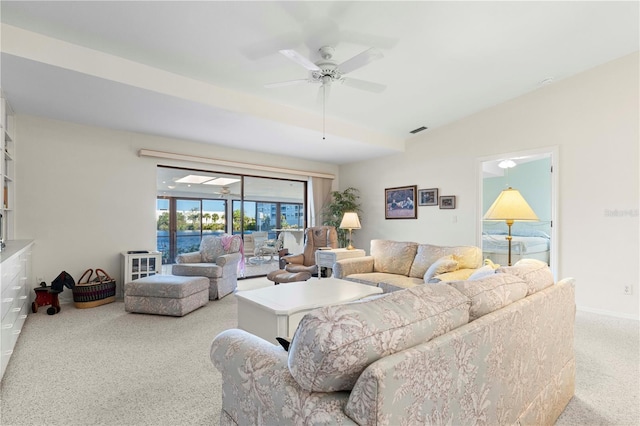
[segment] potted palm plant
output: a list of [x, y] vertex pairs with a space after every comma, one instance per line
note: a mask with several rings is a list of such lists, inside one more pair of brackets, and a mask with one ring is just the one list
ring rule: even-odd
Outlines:
[[357, 212], [362, 221], [359, 199], [359, 190], [353, 187], [349, 187], [343, 191], [335, 191], [331, 192], [331, 201], [324, 206], [323, 211], [324, 225], [334, 226], [337, 230], [340, 247], [346, 247], [348, 243], [348, 233], [346, 229], [340, 229], [339, 227], [345, 212]]

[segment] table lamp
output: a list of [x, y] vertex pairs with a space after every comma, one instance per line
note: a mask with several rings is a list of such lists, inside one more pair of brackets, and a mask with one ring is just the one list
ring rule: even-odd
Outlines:
[[352, 229], [361, 229], [361, 225], [358, 216], [356, 212], [345, 212], [339, 227], [341, 229], [349, 229], [349, 244], [347, 248], [348, 250], [352, 250], [356, 248], [352, 244]]
[[508, 235], [506, 238], [508, 242], [508, 266], [511, 266], [511, 244], [512, 240], [511, 231], [511, 227], [515, 220], [526, 221], [535, 221], [539, 220], [535, 213], [517, 189], [510, 188], [503, 190], [485, 214], [483, 219], [488, 220], [505, 220], [508, 227]]

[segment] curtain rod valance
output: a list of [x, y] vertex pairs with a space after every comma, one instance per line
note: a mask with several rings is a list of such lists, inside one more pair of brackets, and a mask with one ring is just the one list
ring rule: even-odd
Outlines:
[[335, 179], [335, 175], [326, 173], [297, 170], [284, 168], [232, 161], [196, 156], [144, 149], [139, 149], [139, 156], [169, 159], [186, 161], [225, 166], [248, 169], [290, 174], [295, 175], [317, 177], [328, 179]]

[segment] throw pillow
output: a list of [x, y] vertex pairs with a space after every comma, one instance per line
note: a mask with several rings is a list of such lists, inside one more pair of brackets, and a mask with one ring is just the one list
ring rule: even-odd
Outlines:
[[415, 278], [422, 278], [429, 267], [436, 261], [444, 256], [453, 255], [458, 262], [460, 269], [474, 269], [482, 266], [482, 252], [480, 248], [472, 246], [440, 246], [425, 244], [418, 245], [416, 254], [408, 276]]
[[442, 283], [453, 281], [459, 281], [468, 279], [476, 269], [457, 269], [457, 270], [436, 275], [427, 282], [429, 283], [433, 283], [444, 282]]
[[472, 280], [477, 280], [485, 277], [491, 275], [495, 274], [495, 269], [490, 265], [486, 265], [476, 270], [468, 279], [469, 280], [474, 281]]
[[459, 262], [455, 260], [453, 255], [449, 255], [440, 258], [433, 263], [427, 270], [424, 275], [423, 279], [425, 283], [428, 283], [434, 276], [448, 272], [452, 272], [458, 269]]
[[408, 276], [410, 269], [415, 257], [418, 244], [414, 242], [402, 242], [387, 240], [371, 240], [371, 255], [374, 259], [374, 272], [388, 273]]

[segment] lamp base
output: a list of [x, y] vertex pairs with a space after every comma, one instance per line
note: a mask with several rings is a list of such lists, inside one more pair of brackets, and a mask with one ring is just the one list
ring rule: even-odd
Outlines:
[[345, 248], [348, 250], [354, 250], [355, 248], [351, 243]]

